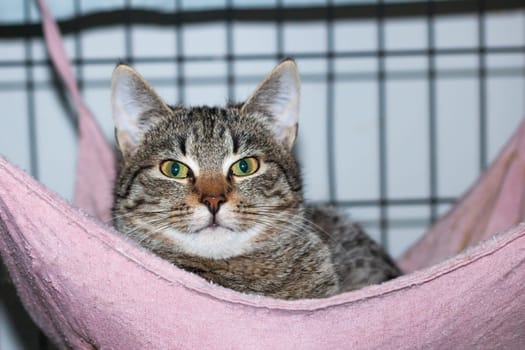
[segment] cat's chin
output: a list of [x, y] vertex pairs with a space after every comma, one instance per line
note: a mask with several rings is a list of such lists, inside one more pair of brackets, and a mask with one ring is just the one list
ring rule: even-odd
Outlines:
[[187, 254], [212, 259], [225, 259], [251, 252], [255, 247], [252, 239], [260, 234], [263, 230], [261, 227], [257, 226], [245, 231], [234, 231], [222, 225], [208, 225], [191, 233], [185, 233], [172, 229], [168, 229], [163, 232], [165, 236], [173, 241], [181, 251]]

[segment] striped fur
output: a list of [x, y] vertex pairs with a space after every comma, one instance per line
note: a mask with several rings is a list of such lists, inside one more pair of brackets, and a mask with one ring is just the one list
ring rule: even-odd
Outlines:
[[[115, 185], [114, 224], [116, 228], [161, 257], [210, 281], [238, 291], [288, 299], [325, 297], [395, 277], [401, 273], [386, 253], [357, 226], [333, 209], [312, 207], [304, 204], [299, 166], [293, 154], [293, 145], [297, 129], [299, 82], [295, 62], [287, 60], [274, 69], [245, 104], [222, 107], [169, 107], [159, 98], [148, 84], [129, 67], [117, 66], [113, 80], [113, 103], [117, 142], [121, 153], [118, 178]], [[166, 160], [177, 160], [191, 168], [191, 176], [185, 179], [168, 178], [160, 170], [160, 164]], [[254, 174], [242, 177], [234, 176], [230, 170], [234, 163], [246, 157], [256, 157], [260, 166]], [[205, 204], [203, 196], [220, 196], [224, 198], [215, 214]]]

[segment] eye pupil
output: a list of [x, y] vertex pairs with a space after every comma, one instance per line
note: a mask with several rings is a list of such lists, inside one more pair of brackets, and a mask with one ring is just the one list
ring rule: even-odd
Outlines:
[[246, 173], [248, 170], [249, 166], [247, 161], [243, 159], [239, 163], [239, 169], [240, 169], [242, 173]]
[[178, 176], [180, 171], [180, 167], [179, 163], [175, 162], [172, 163], [170, 171], [173, 176]]

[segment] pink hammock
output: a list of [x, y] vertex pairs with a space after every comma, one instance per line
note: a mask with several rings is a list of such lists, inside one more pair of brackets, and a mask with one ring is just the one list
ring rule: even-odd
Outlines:
[[[406, 272], [431, 266], [386, 283], [325, 299], [286, 301], [242, 294], [211, 284], [152, 255], [93, 218], [81, 212], [0, 157], [0, 252], [26, 308], [36, 323], [60, 346], [78, 349], [103, 348], [126, 349], [231, 349], [286, 348], [319, 349], [347, 348], [358, 349], [409, 349], [418, 348], [469, 349], [522, 348], [525, 341], [525, 225], [519, 225], [497, 235], [492, 234], [518, 223], [524, 215], [525, 122], [520, 127], [497, 159], [466, 196], [443, 218], [400, 260]], [[50, 52], [79, 110], [80, 150], [75, 203], [102, 221], [109, 218], [111, 183], [114, 175], [112, 152], [82, 101], [59, 39], [59, 33], [44, 2], [40, 2]], [[466, 251], [456, 255], [466, 247], [473, 246]]]

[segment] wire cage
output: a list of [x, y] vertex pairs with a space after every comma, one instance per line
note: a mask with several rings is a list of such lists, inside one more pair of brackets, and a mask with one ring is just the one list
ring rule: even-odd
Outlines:
[[[50, 1], [51, 8], [58, 20], [83, 95], [110, 141], [113, 136], [109, 97], [111, 71], [117, 62], [124, 61], [136, 67], [170, 104], [224, 104], [227, 100], [242, 101], [279, 60], [290, 56], [296, 58], [302, 77], [302, 101], [297, 152], [303, 168], [306, 196], [310, 201], [327, 202], [344, 208], [396, 257], [403, 252], [467, 188], [491, 161], [525, 114], [525, 4], [521, 1], [482, 0], [478, 1], [393, 1], [295, 0], [253, 1], [231, 0], [194, 2], [187, 0], [159, 1], [74, 1], [68, 2]], [[26, 0], [15, 4], [0, 4], [0, 102], [4, 108], [3, 126], [0, 130], [0, 153], [67, 199], [72, 195], [76, 148], [75, 114], [53, 70], [43, 42], [38, 12], [33, 1]], [[3, 282], [0, 297], [0, 348], [52, 348], [44, 336], [30, 327], [12, 291]]]

